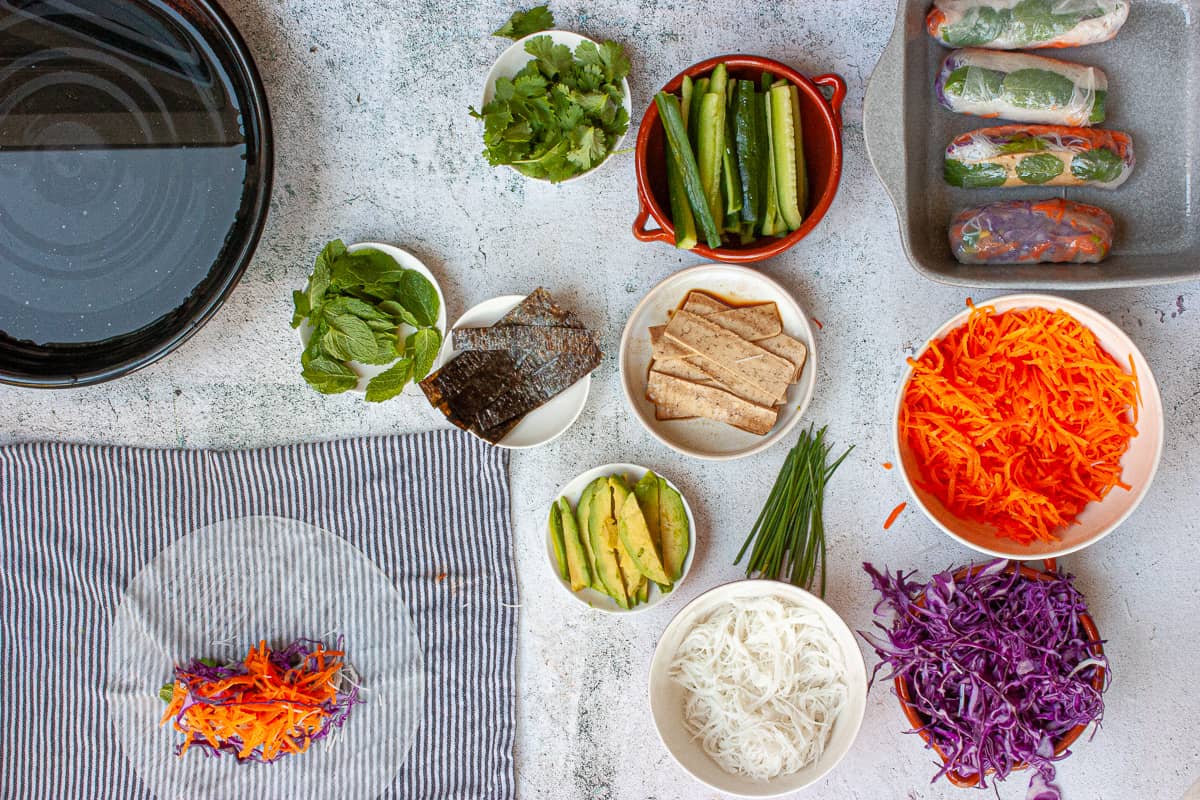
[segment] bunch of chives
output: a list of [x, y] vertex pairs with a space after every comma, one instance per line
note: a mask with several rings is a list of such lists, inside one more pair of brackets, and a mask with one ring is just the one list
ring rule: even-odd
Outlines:
[[823, 522], [823, 494], [828, 480], [852, 450], [852, 445], [830, 465], [832, 446], [825, 443], [825, 426], [814, 434], [811, 425], [788, 455], [764, 507], [734, 562], [738, 565], [751, 546], [746, 574], [786, 581], [811, 591], [819, 571], [819, 595], [824, 596], [826, 586], [825, 565], [825, 542]]

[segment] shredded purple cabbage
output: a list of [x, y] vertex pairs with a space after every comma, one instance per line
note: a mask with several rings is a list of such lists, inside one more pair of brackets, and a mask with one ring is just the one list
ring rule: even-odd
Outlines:
[[[224, 665], [217, 665], [206, 659], [198, 658], [174, 669], [174, 680], [189, 686], [198, 681], [207, 683], [247, 674], [246, 666], [240, 662]], [[280, 670], [285, 671], [302, 666], [319, 649], [344, 651], [343, 640], [341, 636], [333, 648], [316, 639], [298, 638], [282, 648], [270, 650], [268, 660]], [[323, 726], [309, 737], [313, 742], [323, 739], [335, 729], [344, 725], [354, 705], [364, 702], [359, 696], [359, 687], [351, 682], [347, 690], [337, 693], [334, 701], [321, 705], [326, 714]], [[240, 761], [251, 761], [261, 763], [271, 763], [288, 754], [283, 752], [270, 759], [266, 759], [258, 746], [244, 759], [240, 754], [243, 744], [238, 737], [231, 737], [215, 747], [200, 734], [191, 734], [190, 748], [199, 748], [209, 757], [219, 757], [222, 751], [229, 751]], [[196, 696], [190, 692], [174, 720], [182, 724], [187, 710], [196, 704], [225, 705], [228, 704]], [[176, 745], [176, 756], [182, 754], [185, 741]], [[295, 707], [306, 707], [296, 702]]]
[[879, 572], [871, 564], [863, 564], [881, 598], [874, 611], [880, 617], [891, 615], [890, 624], [874, 623], [884, 635], [860, 632], [881, 658], [872, 675], [872, 686], [886, 665], [885, 681], [899, 676], [907, 682], [914, 708], [928, 721], [923, 729], [946, 757], [933, 781], [952, 771], [968, 779], [978, 774], [980, 788], [986, 787], [989, 772], [999, 781], [1026, 764], [1037, 770], [1029, 796], [1044, 800], [1057, 799], [1053, 763], [1070, 753], [1054, 756], [1055, 743], [1074, 726], [1102, 721], [1103, 699], [1093, 682], [1107, 662], [1090, 651], [1098, 642], [1090, 640], [1079, 619], [1088, 609], [1071, 576], [1053, 572], [1052, 580], [1033, 580], [1005, 570], [1009, 563], [999, 559], [966, 578], [955, 579], [956, 569], [935, 575], [926, 586], [911, 580], [913, 574]]

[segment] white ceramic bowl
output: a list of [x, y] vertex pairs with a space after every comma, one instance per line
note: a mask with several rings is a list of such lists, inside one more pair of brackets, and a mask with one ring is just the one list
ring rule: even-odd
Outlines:
[[[496, 446], [511, 449], [523, 449], [537, 447], [552, 441], [566, 431], [578, 418], [586, 403], [590, 387], [591, 377], [590, 373], [525, 416]], [[454, 323], [454, 328], [491, 326], [525, 299], [526, 295], [508, 295], [490, 299], [471, 308]], [[460, 353], [453, 347], [452, 332], [444, 344], [439, 365], [444, 365]]]
[[[619, 369], [624, 393], [635, 414], [650, 433], [673, 450], [690, 456], [711, 460], [729, 460], [741, 458], [765, 450], [785, 437], [799, 421], [812, 398], [815, 387], [817, 353], [808, 316], [783, 286], [755, 269], [727, 264], [707, 264], [678, 271], [655, 286], [637, 306], [625, 326], [619, 349]], [[776, 302], [782, 319], [784, 332], [803, 342], [809, 350], [799, 381], [791, 386], [775, 427], [766, 436], [759, 436], [715, 421], [703, 419], [657, 421], [654, 406], [646, 397], [646, 381], [653, 353], [648, 330], [651, 326], [663, 324], [691, 290], [702, 290], [734, 300]]]
[[[1101, 346], [1121, 365], [1128, 366], [1131, 356], [1136, 367], [1142, 403], [1139, 413], [1138, 430], [1122, 460], [1122, 479], [1132, 487], [1132, 492], [1115, 488], [1101, 501], [1088, 504], [1077, 518], [1078, 523], [1059, 533], [1061, 537], [1057, 542], [1039, 542], [1023, 545], [999, 536], [991, 526], [961, 519], [952, 513], [935, 497], [916, 486], [915, 481], [921, 469], [910, 447], [900, 439], [899, 418], [905, 388], [912, 374], [912, 367], [907, 367], [898, 389], [893, 422], [893, 444], [899, 469], [916, 504], [935, 525], [960, 543], [987, 555], [1012, 559], [1040, 559], [1061, 557], [1094, 543], [1119, 526], [1139, 505], [1153, 480], [1162, 452], [1164, 436], [1164, 416], [1160, 392], [1149, 365], [1129, 337], [1111, 321], [1090, 307], [1059, 297], [1037, 294], [1017, 294], [1000, 297], [980, 304], [994, 307], [997, 312], [1038, 307], [1064, 310], [1091, 330]], [[932, 343], [967, 321], [971, 309], [964, 309], [935, 331], [914, 358], [919, 359]]]
[[[715, 790], [744, 797], [775, 797], [800, 790], [818, 781], [835, 767], [848, 752], [858, 733], [864, 716], [867, 692], [867, 678], [864, 660], [853, 633], [837, 613], [819, 598], [793, 585], [771, 580], [751, 579], [725, 584], [700, 595], [683, 608], [668, 625], [659, 640], [650, 666], [649, 691], [652, 717], [663, 744], [679, 765], [694, 778]], [[763, 782], [727, 772], [705, 753], [701, 744], [688, 733], [683, 719], [684, 689], [669, 676], [669, 668], [683, 639], [697, 623], [718, 607], [731, 600], [756, 598], [774, 596], [816, 611], [828, 627], [842, 652], [846, 670], [848, 701], [835, 722], [830, 739], [820, 759], [796, 772]]]
[[[545, 541], [548, 563], [556, 581], [573, 600], [604, 612], [624, 614], [634, 613], [648, 609], [660, 603], [675, 593], [689, 573], [695, 553], [697, 536], [695, 518], [684, 494], [673, 482], [661, 475], [672, 489], [680, 493], [689, 525], [689, 546], [680, 577], [675, 583], [671, 593], [663, 594], [654, 584], [650, 584], [647, 602], [623, 610], [609, 595], [587, 587], [577, 592], [571, 590], [569, 581], [563, 580], [558, 570], [558, 564], [547, 520]], [[556, 502], [559, 497], [565, 497], [574, 510], [585, 487], [600, 476], [623, 475], [630, 488], [649, 471], [646, 467], [624, 463], [615, 463], [594, 468], [578, 476], [561, 488], [551, 502]], [[549, 513], [549, 503], [546, 507], [547, 518]]]
[[[396, 246], [381, 243], [365, 242], [346, 246], [349, 253], [364, 249], [375, 249], [393, 257], [405, 269], [411, 269], [425, 276], [433, 286], [439, 301], [439, 314], [435, 325], [442, 337], [443, 345], [434, 364], [435, 370], [444, 351], [447, 328], [447, 319], [444, 296], [437, 280], [427, 267], [412, 254]], [[360, 393], [365, 393], [366, 388], [371, 379], [385, 371], [394, 363], [385, 365], [366, 365], [353, 360], [346, 363], [359, 377], [358, 384], [349, 391]], [[302, 349], [308, 346], [314, 328], [307, 319], [297, 329]], [[415, 330], [406, 324], [401, 324], [397, 330], [401, 341]], [[403, 392], [414, 391], [415, 384], [411, 383], [404, 387]]]
[[[549, 30], [535, 33], [516, 41], [503, 52], [491, 69], [486, 79], [480, 109], [494, 98], [496, 80], [501, 77], [513, 78], [533, 58], [525, 50], [525, 43], [536, 36], [550, 36], [554, 44], [560, 44], [569, 47], [573, 52], [580, 43], [586, 41], [595, 41], [577, 33], [558, 30]], [[592, 175], [611, 159], [612, 154], [620, 148], [628, 133], [628, 129], [610, 146], [604, 160], [594, 165], [591, 169], [560, 182], [566, 184]], [[632, 126], [632, 109], [630, 89], [627, 79], [623, 79], [621, 84], [623, 93], [622, 105]], [[512, 168], [519, 174], [525, 175], [513, 166]]]

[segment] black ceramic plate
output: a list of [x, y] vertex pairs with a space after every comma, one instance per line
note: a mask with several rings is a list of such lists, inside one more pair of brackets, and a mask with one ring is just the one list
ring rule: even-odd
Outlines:
[[206, 0], [0, 0], [0, 382], [56, 388], [104, 381], [140, 368], [170, 352], [209, 319], [240, 277], [253, 252], [265, 220], [273, 175], [269, 116], [263, 87], [246, 47], [225, 14]]

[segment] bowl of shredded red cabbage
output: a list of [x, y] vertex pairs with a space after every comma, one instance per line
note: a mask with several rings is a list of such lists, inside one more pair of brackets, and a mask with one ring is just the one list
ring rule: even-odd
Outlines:
[[880, 657], [871, 679], [894, 680], [897, 695], [913, 729], [943, 761], [933, 780], [945, 776], [955, 785], [987, 787], [989, 778], [1000, 782], [1016, 771], [1033, 768], [1029, 799], [1058, 800], [1054, 763], [1069, 755], [1069, 747], [1090, 724], [1101, 722], [1109, 671], [1102, 641], [1072, 576], [1058, 571], [1049, 562], [1044, 572], [999, 559], [989, 563], [942, 572], [923, 585], [910, 573], [879, 571], [869, 564], [863, 564], [881, 598], [875, 608], [877, 633], [859, 632]]
[[211, 757], [230, 752], [239, 761], [271, 763], [287, 755], [300, 753], [344, 725], [354, 705], [361, 702], [356, 677], [344, 658], [342, 647], [330, 648], [317, 639], [299, 638], [281, 648], [271, 649], [264, 640], [250, 649], [243, 661], [223, 664], [201, 657], [174, 668], [174, 681], [163, 686], [159, 696], [169, 704], [160, 724], [173, 720], [173, 728], [184, 736], [175, 751], [180, 758], [193, 746]]

